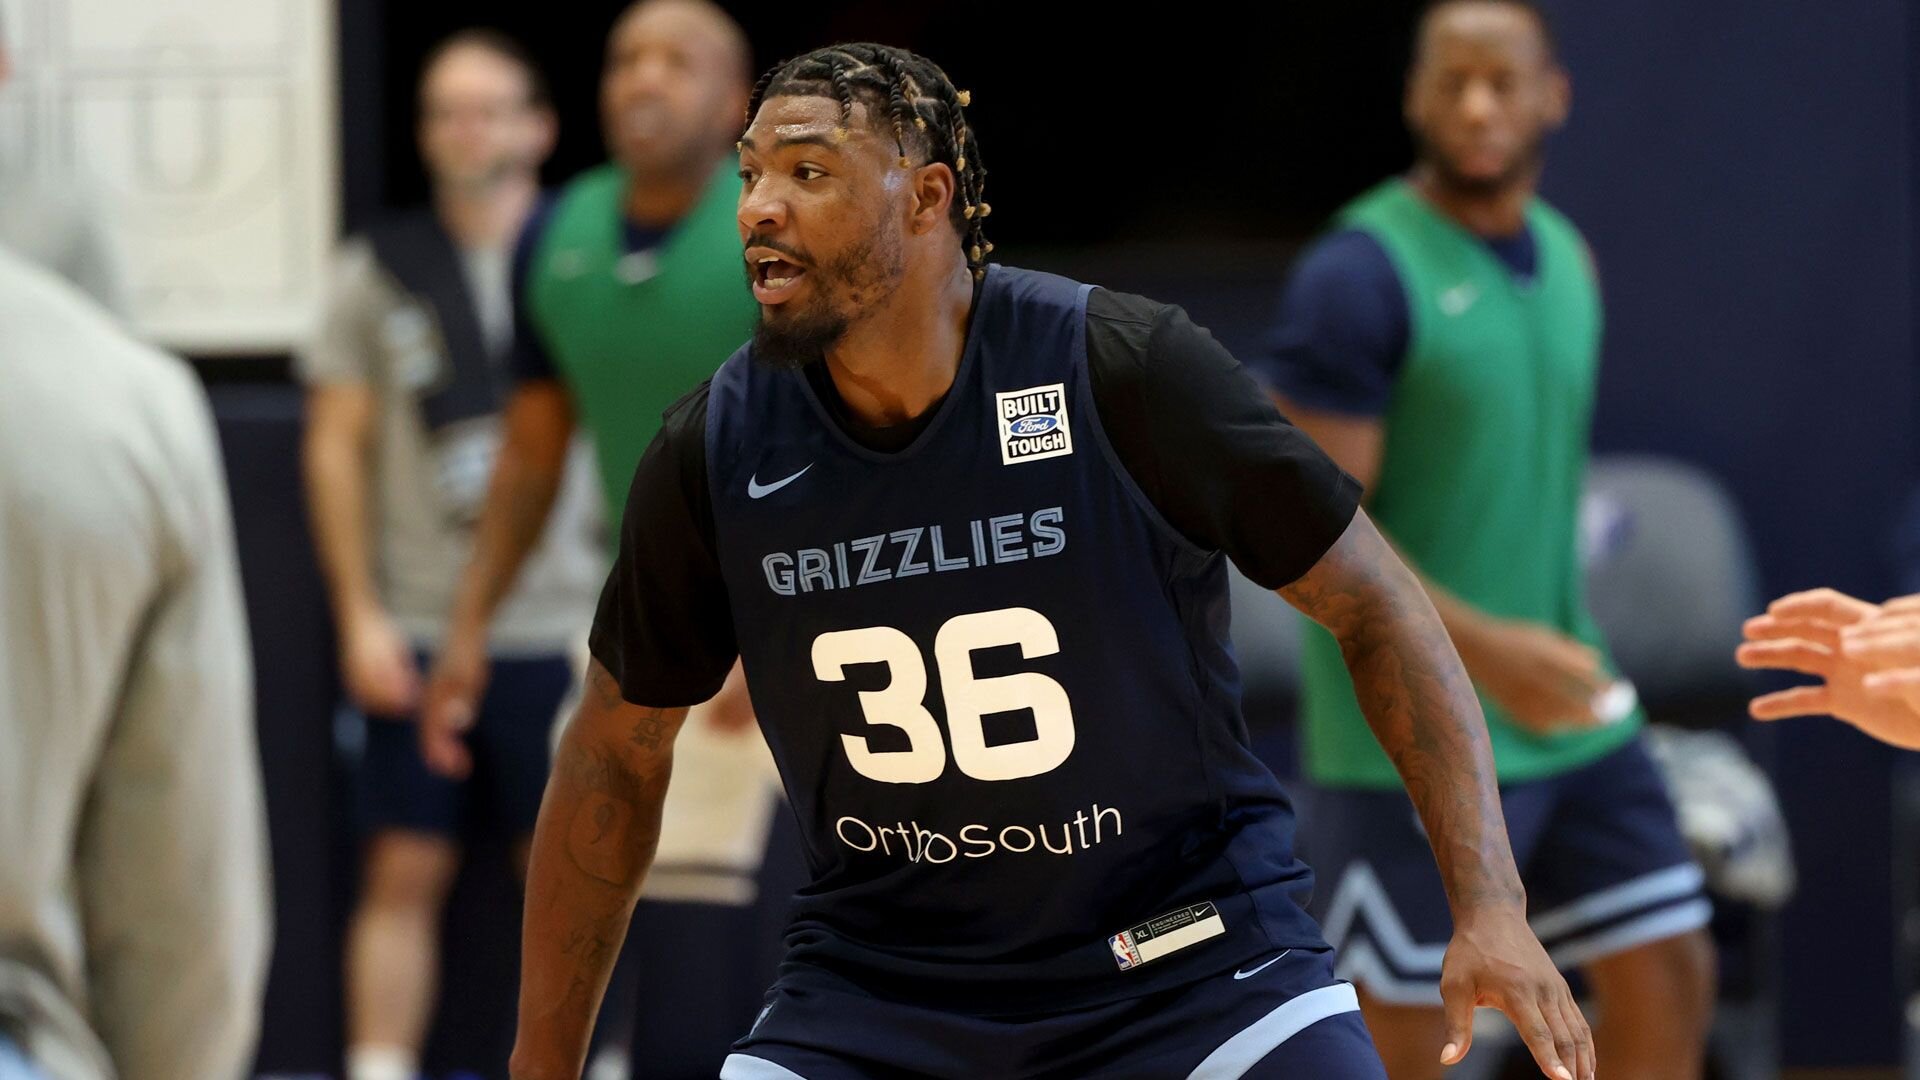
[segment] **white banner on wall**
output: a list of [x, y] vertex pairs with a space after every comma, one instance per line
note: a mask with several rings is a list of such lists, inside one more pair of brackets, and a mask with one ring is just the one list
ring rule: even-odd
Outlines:
[[0, 0], [0, 23], [13, 61], [13, 77], [0, 88], [0, 157], [87, 187], [125, 251], [138, 330], [159, 343], [187, 352], [280, 351], [310, 331], [337, 217], [333, 0]]

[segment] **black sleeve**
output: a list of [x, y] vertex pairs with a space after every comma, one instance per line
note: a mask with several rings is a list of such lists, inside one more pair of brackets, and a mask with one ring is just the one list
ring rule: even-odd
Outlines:
[[616, 678], [627, 702], [653, 707], [691, 706], [706, 701], [718, 691], [738, 654], [731, 612], [718, 561], [705, 457], [706, 383], [666, 410], [661, 428], [641, 458], [630, 486], [615, 562], [600, 599], [589, 642], [592, 656]]
[[1307, 436], [1283, 417], [1252, 376], [1205, 330], [1195, 325], [1182, 309], [1133, 296], [1097, 290], [1089, 296], [1087, 330], [1089, 373], [1100, 420], [1124, 468], [1167, 522], [1200, 547], [1225, 552], [1248, 578], [1266, 588], [1282, 588], [1309, 570], [1341, 536], [1359, 507], [1362, 488]]

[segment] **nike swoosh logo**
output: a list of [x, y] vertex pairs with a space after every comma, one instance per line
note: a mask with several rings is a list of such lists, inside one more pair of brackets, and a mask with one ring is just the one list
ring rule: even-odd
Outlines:
[[1465, 312], [1478, 299], [1479, 289], [1472, 282], [1464, 282], [1441, 293], [1439, 297], [1439, 305], [1444, 313], [1450, 316], [1457, 316]]
[[1236, 981], [1245, 979], [1257, 974], [1286, 956], [1292, 950], [1286, 950], [1262, 964], [1250, 970], [1236, 970], [1233, 977]]
[[781, 489], [796, 480], [810, 470], [811, 462], [799, 471], [785, 478], [764, 486], [757, 482], [757, 475], [750, 478], [747, 490], [749, 498], [756, 500]]

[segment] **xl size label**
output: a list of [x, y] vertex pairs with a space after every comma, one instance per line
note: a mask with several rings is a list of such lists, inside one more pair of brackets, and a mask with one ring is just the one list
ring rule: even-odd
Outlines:
[[1213, 904], [1206, 902], [1182, 908], [1157, 917], [1111, 937], [1109, 943], [1120, 970], [1125, 971], [1198, 943], [1225, 933], [1224, 923]]

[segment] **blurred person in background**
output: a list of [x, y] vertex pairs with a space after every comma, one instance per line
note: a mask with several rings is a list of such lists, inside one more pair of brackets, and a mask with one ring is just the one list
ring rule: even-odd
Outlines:
[[1820, 683], [1773, 692], [1754, 699], [1749, 708], [1753, 718], [1769, 721], [1793, 717], [1831, 715], [1892, 746], [1920, 751], [1920, 595], [1898, 597], [1877, 605], [1827, 588], [1784, 596], [1742, 627], [1746, 640], [1735, 653], [1739, 664], [1750, 669], [1790, 671], [1819, 677]]
[[[124, 320], [129, 315], [131, 302], [123, 256], [97, 201], [90, 195], [88, 186], [74, 177], [49, 174], [46, 162], [0, 159], [0, 245], [55, 272], [91, 295], [93, 299]], [[0, 96], [6, 93], [12, 69], [4, 20], [0, 20]]]
[[184, 364], [129, 339], [105, 311], [45, 271], [0, 250], [0, 351], [8, 378], [0, 397], [0, 832], [0, 1076], [82, 1080], [235, 1080], [251, 1064], [269, 951], [269, 874], [253, 711], [250, 652], [224, 476], [211, 413], [196, 378]]
[[[1286, 288], [1272, 347], [1255, 364], [1285, 412], [1367, 488], [1367, 509], [1424, 579], [1484, 703], [1511, 834], [1527, 887], [1532, 923], [1562, 968], [1580, 968], [1598, 999], [1596, 1046], [1603, 1076], [1647, 1078], [1700, 1076], [1715, 992], [1709, 904], [1662, 779], [1638, 735], [1645, 721], [1626, 684], [1615, 682], [1584, 597], [1576, 537], [1603, 318], [1590, 250], [1572, 223], [1536, 197], [1546, 135], [1567, 118], [1571, 91], [1543, 14], [1528, 0], [1439, 0], [1421, 14], [1403, 109], [1419, 150], [1415, 169], [1358, 197], [1299, 262]], [[1310, 627], [1303, 657], [1305, 770], [1311, 785], [1302, 849], [1323, 876], [1314, 909], [1343, 958], [1341, 973], [1361, 986], [1367, 1019], [1394, 1080], [1439, 1076], [1440, 968], [1451, 920], [1426, 842], [1391, 764], [1371, 738], [1335, 640]]]
[[347, 242], [336, 256], [320, 332], [298, 359], [309, 394], [304, 463], [313, 527], [337, 625], [342, 679], [349, 700], [369, 718], [361, 781], [366, 842], [362, 887], [346, 940], [348, 1080], [413, 1080], [436, 996], [442, 913], [478, 803], [515, 844], [521, 871], [547, 772], [550, 722], [573, 681], [568, 643], [591, 610], [605, 566], [594, 531], [596, 504], [588, 454], [578, 446], [558, 504], [515, 589], [505, 598], [487, 646], [495, 670], [470, 734], [478, 766], [471, 777], [449, 778], [427, 768], [416, 723], [423, 659], [438, 648], [458, 569], [466, 559], [499, 441], [514, 326], [509, 271], [513, 242], [539, 199], [538, 170], [554, 143], [555, 125], [541, 76], [517, 43], [491, 30], [466, 30], [435, 47], [423, 65], [418, 92], [418, 143], [431, 183], [431, 205], [392, 217]]
[[[749, 46], [740, 26], [709, 0], [643, 0], [623, 12], [610, 31], [601, 86], [601, 116], [611, 161], [578, 176], [528, 225], [516, 253], [514, 275], [519, 314], [505, 441], [427, 691], [426, 722], [430, 763], [456, 776], [469, 766], [464, 740], [489, 677], [485, 642], [498, 609], [547, 520], [573, 433], [583, 429], [594, 440], [608, 520], [617, 521], [638, 461], [668, 406], [711, 374], [751, 333], [757, 307], [743, 285], [734, 213], [740, 189], [734, 154], [752, 78]], [[771, 765], [737, 670], [713, 704], [695, 715], [676, 761], [678, 784], [661, 844], [660, 867], [635, 918], [635, 937], [659, 943], [642, 970], [634, 1043], [648, 1047], [648, 1076], [713, 1076], [731, 1041], [750, 1019], [771, 971], [742, 972], [729, 951], [749, 945], [755, 925], [747, 908], [777, 796]]]

